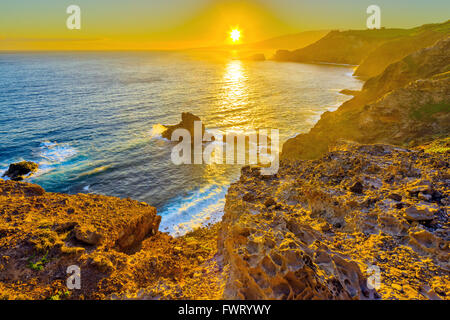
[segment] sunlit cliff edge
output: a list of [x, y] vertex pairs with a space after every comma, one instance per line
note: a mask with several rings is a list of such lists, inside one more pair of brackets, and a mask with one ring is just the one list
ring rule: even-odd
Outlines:
[[[334, 112], [327, 112], [310, 132], [288, 140], [284, 145], [279, 173], [272, 176], [261, 176], [258, 168], [243, 167], [239, 181], [231, 185], [228, 191], [223, 219], [220, 223], [196, 230], [182, 237], [174, 238], [158, 230], [160, 219], [155, 208], [137, 201], [97, 195], [47, 193], [39, 186], [23, 182], [0, 180], [0, 298], [9, 299], [450, 299], [450, 240], [448, 214], [450, 202], [449, 80], [450, 38], [446, 35], [409, 52], [381, 69], [365, 67], [370, 77], [360, 92]], [[81, 290], [68, 290], [66, 268], [75, 264], [81, 268]], [[379, 270], [379, 286], [369, 286], [374, 266]], [[328, 62], [360, 64], [362, 60], [347, 61], [332, 56]], [[347, 57], [360, 55], [352, 50]]]

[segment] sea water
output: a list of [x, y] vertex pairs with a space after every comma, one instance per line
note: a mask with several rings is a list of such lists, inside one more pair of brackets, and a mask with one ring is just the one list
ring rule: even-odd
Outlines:
[[351, 75], [351, 67], [292, 63], [244, 61], [222, 58], [209, 59], [186, 52], [43, 52], [39, 53], [0, 53], [0, 172], [5, 171], [10, 163], [22, 160], [36, 161], [40, 167], [36, 175], [27, 181], [41, 185], [49, 192], [80, 193], [93, 193], [139, 200], [155, 206], [162, 217], [161, 230], [180, 235], [196, 227], [219, 220], [222, 214], [228, 185], [239, 178], [240, 169], [238, 165], [173, 165], [170, 155], [174, 143], [161, 138], [162, 125], [179, 123], [182, 112], [191, 112], [201, 118], [208, 129], [243, 132], [253, 129], [279, 129], [280, 143], [297, 134], [307, 132], [319, 119], [323, 112], [335, 109], [349, 97], [338, 93], [342, 89], [360, 90], [362, 83]]

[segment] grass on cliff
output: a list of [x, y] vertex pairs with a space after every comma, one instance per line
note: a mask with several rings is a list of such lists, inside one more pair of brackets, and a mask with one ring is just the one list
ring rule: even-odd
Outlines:
[[412, 111], [411, 113], [411, 117], [416, 120], [425, 121], [432, 121], [433, 119], [433, 115], [437, 113], [444, 112], [450, 112], [450, 103], [446, 102], [442, 102], [444, 103], [432, 104], [428, 104], [424, 105], [417, 109]]
[[450, 150], [450, 137], [448, 137], [441, 139], [437, 139], [430, 143], [424, 146], [423, 145], [423, 150], [428, 153], [442, 153], [449, 152]]

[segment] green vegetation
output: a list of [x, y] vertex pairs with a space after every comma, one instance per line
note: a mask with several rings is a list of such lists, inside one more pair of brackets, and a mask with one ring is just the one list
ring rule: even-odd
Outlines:
[[429, 144], [423, 147], [424, 151], [428, 153], [442, 153], [449, 152], [450, 150], [450, 137], [447, 137], [443, 139], [437, 139], [432, 142]]
[[450, 20], [445, 23], [441, 24], [435, 24], [431, 26], [433, 26], [432, 29], [437, 32], [448, 33], [450, 33]]
[[61, 292], [59, 291], [55, 294], [49, 297], [48, 300], [62, 300], [60, 299], [68, 297], [70, 296], [70, 292], [66, 290], [67, 291]]
[[43, 257], [36, 262], [34, 264], [32, 261], [35, 255], [29, 258], [28, 262], [29, 262], [27, 266], [31, 269], [37, 271], [42, 271], [44, 268], [45, 264], [49, 262], [49, 261], [47, 258], [48, 253], [46, 253]]
[[441, 102], [443, 103], [433, 104], [428, 104], [424, 105], [417, 109], [412, 111], [411, 114], [411, 118], [418, 120], [425, 121], [432, 121], [433, 119], [433, 115], [440, 112], [450, 112], [450, 103], [446, 102]]

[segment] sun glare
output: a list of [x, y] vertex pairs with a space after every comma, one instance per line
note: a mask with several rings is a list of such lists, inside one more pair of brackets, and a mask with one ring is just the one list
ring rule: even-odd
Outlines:
[[233, 29], [230, 33], [230, 37], [233, 42], [235, 42], [239, 41], [239, 40], [241, 36], [241, 34], [240, 30], [237, 29]]

